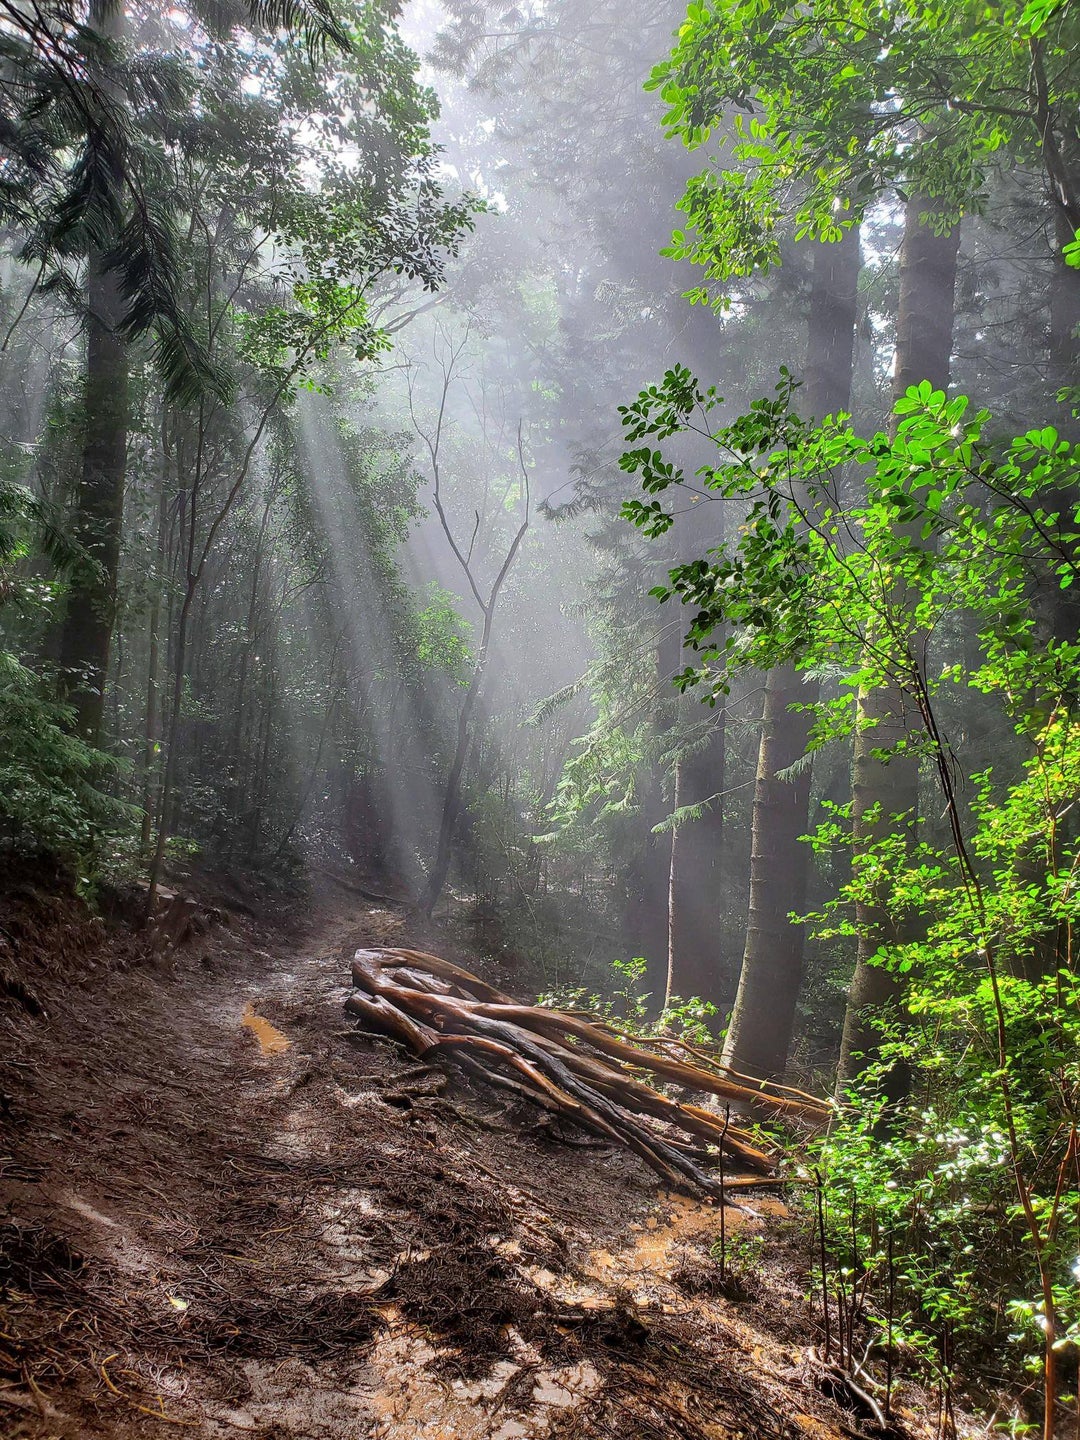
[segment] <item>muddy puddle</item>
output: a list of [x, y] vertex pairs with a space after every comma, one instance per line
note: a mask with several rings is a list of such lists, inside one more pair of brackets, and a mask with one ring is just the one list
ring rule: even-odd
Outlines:
[[[663, 1211], [629, 1227], [634, 1237], [632, 1244], [620, 1250], [597, 1249], [590, 1255], [587, 1268], [590, 1276], [602, 1281], [626, 1282], [636, 1278], [669, 1281], [678, 1263], [678, 1248], [683, 1245], [704, 1245], [711, 1248], [720, 1238], [720, 1211], [719, 1206], [671, 1192], [662, 1194]], [[739, 1209], [728, 1207], [724, 1219], [728, 1236], [758, 1225], [766, 1216], [783, 1217], [789, 1213], [783, 1202], [772, 1197], [762, 1197]]]
[[290, 1047], [292, 1042], [284, 1033], [255, 1011], [253, 1004], [249, 1002], [245, 1009], [241, 1018], [241, 1025], [247, 1029], [255, 1036], [261, 1052], [264, 1056], [272, 1056], [282, 1053]]
[[[677, 1194], [668, 1193], [663, 1196], [665, 1214], [651, 1215], [643, 1222], [629, 1226], [634, 1239], [628, 1247], [619, 1250], [597, 1249], [589, 1256], [588, 1269], [592, 1276], [606, 1281], [638, 1277], [669, 1279], [673, 1263], [672, 1256], [677, 1246], [684, 1243], [702, 1242], [711, 1244], [719, 1234], [720, 1213], [718, 1207]], [[726, 1225], [731, 1229], [748, 1219], [743, 1213], [728, 1210]]]

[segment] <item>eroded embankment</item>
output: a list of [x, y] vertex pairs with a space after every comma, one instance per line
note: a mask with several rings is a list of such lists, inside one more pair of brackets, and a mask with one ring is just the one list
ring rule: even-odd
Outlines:
[[[711, 1252], [718, 1231], [717, 1209], [659, 1191], [638, 1163], [574, 1135], [554, 1135], [533, 1110], [444, 1085], [442, 1077], [357, 1034], [342, 1016], [350, 953], [357, 945], [407, 942], [402, 921], [387, 911], [323, 905], [302, 942], [264, 933], [248, 922], [219, 923], [165, 959], [144, 952], [83, 986], [37, 976], [34, 1007], [9, 994], [3, 1013], [3, 1130], [0, 1171], [5, 1277], [0, 1345], [2, 1434], [67, 1437], [176, 1434], [388, 1440], [558, 1440], [558, 1436], [819, 1438], [851, 1433], [859, 1417], [841, 1412], [814, 1387], [800, 1283], [773, 1266], [759, 1295], [731, 1300]], [[764, 1220], [729, 1211], [729, 1228], [744, 1245]]]

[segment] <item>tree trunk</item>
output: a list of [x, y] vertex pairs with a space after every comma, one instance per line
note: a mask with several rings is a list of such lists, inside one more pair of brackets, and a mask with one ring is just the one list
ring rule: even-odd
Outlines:
[[[668, 918], [668, 966], [665, 1000], [698, 998], [718, 1004], [724, 1000], [719, 927], [724, 814], [722, 796], [726, 767], [725, 718], [722, 712], [711, 712], [716, 722], [699, 749], [679, 757], [675, 765], [673, 807], [677, 811], [686, 806], [710, 802], [698, 818], [674, 824], [671, 835]], [[693, 693], [679, 703], [684, 713], [691, 706], [707, 714]]]
[[472, 740], [472, 720], [480, 698], [486, 666], [487, 637], [485, 633], [478, 659], [459, 713], [455, 752], [447, 781], [435, 857], [430, 874], [419, 901], [419, 911], [426, 916], [430, 916], [445, 886], [451, 862], [453, 841], [463, 804], [463, 783], [465, 767]]
[[[86, 355], [83, 400], [82, 464], [72, 528], [92, 564], [82, 564], [73, 576], [68, 593], [60, 641], [61, 688], [65, 700], [73, 706], [75, 732], [92, 744], [97, 744], [101, 734], [106, 683], [117, 596], [117, 575], [122, 535], [129, 405], [128, 346], [118, 330], [125, 311], [118, 274], [106, 264], [103, 249], [94, 245], [88, 255], [86, 290]], [[104, 37], [116, 40], [122, 32], [123, 8], [92, 0], [89, 25]], [[119, 190], [123, 177], [113, 174], [113, 182]]]
[[[935, 389], [947, 391], [949, 382], [959, 233], [959, 225], [946, 235], [937, 235], [920, 219], [923, 212], [933, 209], [933, 201], [917, 195], [908, 200], [900, 265], [900, 286], [893, 396], [898, 400], [910, 386], [929, 380]], [[860, 693], [853, 761], [853, 860], [856, 865], [878, 838], [895, 828], [894, 816], [905, 815], [909, 829], [913, 829], [918, 799], [918, 766], [915, 760], [903, 756], [882, 761], [872, 752], [892, 748], [909, 730], [904, 698], [896, 685]], [[873, 1020], [901, 996], [899, 977], [873, 960], [882, 946], [901, 939], [878, 903], [860, 903], [856, 908], [858, 937], [856, 966], [848, 997], [837, 1078], [838, 1091], [854, 1080], [873, 1056], [877, 1040]], [[886, 1090], [893, 1099], [906, 1091], [906, 1076], [898, 1066], [886, 1080]]]
[[149, 646], [146, 684], [142, 771], [142, 801], [143, 811], [140, 836], [140, 855], [146, 857], [150, 854], [154, 819], [154, 778], [157, 768], [157, 757], [160, 752], [160, 633], [162, 590], [166, 582], [166, 563], [168, 508], [167, 478], [169, 473], [167, 455], [163, 445], [163, 457], [159, 506], [156, 563], [149, 619]]
[[129, 403], [127, 347], [117, 328], [124, 312], [118, 276], [106, 266], [99, 250], [90, 255], [87, 285], [87, 339], [83, 410], [83, 448], [81, 472], [72, 530], [94, 564], [79, 566], [69, 588], [60, 644], [60, 662], [65, 698], [74, 708], [76, 733], [94, 745], [100, 738], [106, 681], [117, 596], [117, 576], [122, 533]]
[[167, 730], [165, 763], [158, 805], [158, 819], [157, 836], [148, 874], [147, 919], [153, 912], [171, 826], [171, 808], [177, 771], [179, 732], [187, 658], [189, 619], [195, 589], [189, 581], [180, 610], [175, 641], [172, 691]]
[[[673, 677], [696, 658], [683, 646], [682, 622], [666, 625], [657, 654], [661, 684], [671, 703], [658, 715], [658, 729], [674, 742], [673, 811], [710, 802], [698, 817], [672, 824], [668, 866], [667, 965], [664, 1000], [698, 998], [720, 1005], [730, 998], [730, 986], [725, 984], [720, 917], [723, 860], [724, 808], [722, 797], [727, 761], [724, 708], [707, 709], [697, 689], [681, 695], [672, 686]], [[673, 561], [697, 557], [707, 545], [720, 545], [724, 538], [723, 507], [700, 506], [679, 515], [671, 535], [675, 543]]]
[[[799, 840], [809, 829], [811, 767], [808, 760], [792, 775], [783, 774], [805, 758], [812, 717], [793, 706], [814, 704], [820, 688], [787, 665], [766, 674], [752, 819], [750, 887], [746, 941], [737, 993], [724, 1051], [725, 1063], [739, 1072], [761, 1078], [780, 1076], [786, 1068], [804, 966], [804, 930], [787, 917], [804, 911], [809, 858], [807, 845]], [[809, 419], [821, 419], [848, 409], [851, 397], [858, 279], [861, 263], [859, 230], [853, 227], [838, 244], [816, 244], [813, 261], [803, 407]]]
[[235, 850], [240, 830], [239, 820], [245, 809], [247, 770], [245, 766], [246, 748], [243, 743], [247, 713], [247, 683], [251, 658], [256, 652], [258, 641], [257, 617], [261, 574], [266, 535], [273, 499], [272, 495], [264, 499], [264, 506], [251, 567], [251, 575], [243, 637], [240, 649], [236, 686], [233, 703], [235, 710], [228, 764], [232, 778], [232, 808], [236, 823], [229, 849], [230, 854]]
[[1054, 389], [1080, 387], [1080, 271], [1066, 264], [1061, 251], [1075, 238], [1071, 226], [1061, 210], [1056, 210], [1054, 219], [1056, 250], [1054, 255], [1050, 281], [1049, 362], [1051, 383]]
[[900, 258], [900, 287], [897, 326], [896, 357], [892, 390], [894, 400], [901, 398], [908, 388], [928, 379], [936, 389], [947, 390], [949, 384], [955, 305], [955, 291], [960, 231], [958, 224], [947, 235], [936, 235], [930, 225], [921, 222], [922, 213], [933, 210], [934, 200], [917, 195], [908, 201], [905, 214], [905, 229]]

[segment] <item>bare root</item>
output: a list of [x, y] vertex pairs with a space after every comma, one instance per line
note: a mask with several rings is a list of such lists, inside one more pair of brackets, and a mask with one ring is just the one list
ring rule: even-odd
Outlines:
[[357, 950], [352, 969], [354, 992], [345, 1006], [366, 1027], [402, 1042], [427, 1067], [449, 1061], [479, 1080], [532, 1102], [559, 1120], [570, 1121], [640, 1156], [667, 1184], [721, 1197], [725, 1186], [704, 1167], [720, 1151], [757, 1176], [773, 1175], [775, 1155], [754, 1135], [705, 1106], [671, 1098], [642, 1077], [710, 1095], [750, 1113], [764, 1112], [790, 1120], [820, 1124], [828, 1112], [825, 1103], [801, 1092], [746, 1080], [674, 1039], [638, 1041], [591, 1017], [519, 1003], [451, 962], [433, 955], [406, 949]]

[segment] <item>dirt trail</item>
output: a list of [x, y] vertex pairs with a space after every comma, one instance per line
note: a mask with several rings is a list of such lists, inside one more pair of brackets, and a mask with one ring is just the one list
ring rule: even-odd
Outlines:
[[[858, 1416], [840, 1411], [815, 1388], [804, 1355], [811, 1337], [797, 1282], [770, 1274], [767, 1297], [728, 1297], [710, 1249], [719, 1231], [716, 1208], [661, 1194], [637, 1162], [586, 1141], [550, 1135], [535, 1113], [440, 1084], [387, 1046], [357, 1036], [342, 1014], [350, 952], [359, 945], [406, 943], [403, 921], [386, 910], [322, 905], [302, 943], [260, 939], [251, 926], [219, 930], [158, 965], [140, 965], [43, 996], [44, 1014], [15, 1001], [2, 1012], [0, 1176], [0, 1434], [25, 1437], [252, 1436], [272, 1440], [552, 1440], [574, 1436], [789, 1440], [854, 1434]], [[728, 1212], [737, 1246], [751, 1248], [764, 1220]]]

